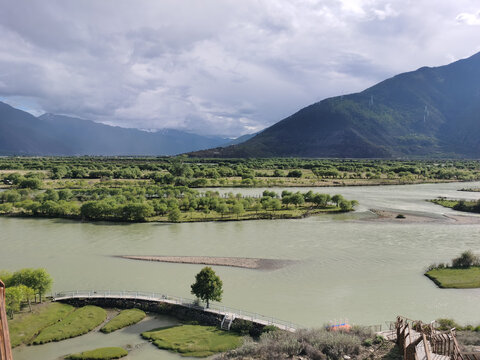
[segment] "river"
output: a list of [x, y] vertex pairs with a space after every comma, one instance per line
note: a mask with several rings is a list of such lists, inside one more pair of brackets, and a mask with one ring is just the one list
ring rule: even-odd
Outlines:
[[[456, 198], [479, 199], [480, 193], [458, 192], [460, 188], [480, 186], [479, 182], [438, 184], [326, 188], [313, 188], [317, 192], [339, 193], [349, 199], [356, 199], [361, 203], [355, 212], [346, 214], [324, 215], [295, 220], [193, 223], [189, 224], [162, 224], [156, 223], [134, 224], [84, 223], [57, 219], [0, 218], [0, 269], [14, 270], [24, 267], [45, 267], [54, 279], [53, 291], [80, 289], [142, 290], [191, 297], [189, 289], [201, 265], [173, 264], [124, 260], [111, 255], [177, 255], [257, 257], [298, 260], [295, 264], [273, 271], [218, 267], [213, 268], [224, 282], [224, 305], [291, 321], [307, 327], [320, 326], [331, 320], [347, 319], [352, 323], [370, 325], [392, 320], [399, 314], [427, 322], [440, 317], [449, 317], [463, 323], [480, 323], [480, 289], [449, 290], [439, 289], [423, 275], [425, 267], [434, 262], [447, 262], [468, 248], [480, 254], [480, 225], [460, 225], [448, 223], [373, 222], [374, 215], [367, 210], [373, 208], [418, 213], [440, 218], [459, 213], [425, 201], [440, 196]], [[263, 189], [217, 189], [222, 192], [241, 192], [246, 195], [259, 195]], [[132, 359], [144, 358], [132, 352]], [[37, 355], [36, 359], [52, 359]]]

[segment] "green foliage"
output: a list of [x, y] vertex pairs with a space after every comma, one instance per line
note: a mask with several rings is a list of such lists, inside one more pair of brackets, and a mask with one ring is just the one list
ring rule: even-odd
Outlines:
[[451, 329], [454, 328], [460, 329], [461, 327], [452, 319], [445, 318], [441, 318], [436, 320], [437, 324], [438, 322], [438, 326], [437, 326], [439, 330], [446, 331]]
[[480, 266], [480, 261], [479, 257], [474, 254], [471, 250], [470, 250], [463, 252], [459, 257], [452, 259], [452, 267], [455, 268], [468, 268], [472, 266]]
[[174, 351], [179, 353], [183, 356], [200, 357], [206, 357], [219, 352], [223, 352], [239, 347], [242, 341], [241, 336], [231, 332], [226, 332], [211, 326], [187, 325], [183, 325], [164, 329], [148, 331], [141, 334], [143, 338], [150, 340], [159, 348]]
[[119, 359], [128, 355], [128, 351], [120, 347], [106, 347], [102, 348], [98, 348], [96, 349], [73, 354], [67, 356], [66, 359], [73, 360], [104, 360]]
[[126, 309], [128, 310], [123, 310], [116, 316], [100, 329], [103, 333], [109, 333], [136, 323], [144, 319], [146, 315], [145, 312], [139, 309]]
[[107, 315], [105, 310], [99, 307], [93, 306], [85, 306], [78, 309], [68, 315], [61, 321], [42, 330], [38, 336], [33, 341], [34, 344], [41, 344], [53, 341], [58, 341], [82, 335], [92, 330], [99, 325], [105, 320]]
[[455, 210], [460, 211], [476, 213], [480, 213], [480, 200], [475, 201], [457, 200], [450, 200], [443, 198], [437, 198], [430, 201], [432, 202], [445, 207], [451, 208]]
[[11, 344], [13, 348], [21, 344], [29, 344], [38, 333], [43, 329], [63, 319], [75, 309], [70, 305], [59, 303], [49, 303], [39, 307], [34, 308], [33, 312], [17, 314], [13, 320], [9, 320], [9, 325]]
[[223, 284], [221, 280], [215, 273], [212, 268], [207, 266], [202, 269], [195, 277], [195, 283], [191, 285], [191, 293], [200, 299], [207, 302], [207, 308], [209, 307], [209, 303], [211, 300], [216, 301], [221, 301], [222, 296], [223, 292]]
[[13, 286], [5, 289], [5, 299], [6, 311], [10, 318], [14, 318], [13, 317], [14, 312], [18, 312], [20, 310], [20, 306], [23, 299], [23, 293], [22, 289], [18, 286]]
[[[39, 295], [40, 303], [42, 300], [42, 296], [50, 289], [53, 282], [51, 277], [46, 270], [41, 268], [37, 269], [26, 268], [17, 271], [12, 274], [8, 276], [9, 273], [4, 273], [7, 274], [6, 283], [5, 283], [7, 287], [14, 286], [18, 286], [23, 285], [29, 288], [34, 290], [34, 293]], [[31, 301], [28, 297], [25, 301]]]

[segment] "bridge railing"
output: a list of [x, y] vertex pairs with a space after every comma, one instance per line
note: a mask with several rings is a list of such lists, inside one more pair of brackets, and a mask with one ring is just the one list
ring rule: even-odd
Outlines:
[[233, 308], [213, 303], [207, 308], [197, 300], [155, 292], [129, 291], [93, 290], [73, 290], [58, 292], [53, 295], [53, 299], [57, 300], [75, 298], [103, 298], [126, 299], [135, 299], [169, 303], [223, 315], [228, 314], [233, 314], [237, 318], [259, 323], [266, 325], [272, 325], [288, 331], [294, 331], [302, 327], [295, 323], [260, 314]]

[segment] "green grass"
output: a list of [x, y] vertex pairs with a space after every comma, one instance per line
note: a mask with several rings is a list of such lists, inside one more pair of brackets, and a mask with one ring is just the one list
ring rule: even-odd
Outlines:
[[70, 305], [59, 303], [46, 303], [38, 306], [34, 306], [32, 312], [26, 313], [16, 314], [14, 319], [8, 321], [10, 333], [10, 338], [12, 347], [15, 347], [23, 343], [27, 344], [31, 342], [36, 335], [43, 329], [61, 320], [74, 310], [74, 307]]
[[435, 269], [428, 271], [425, 275], [437, 284], [441, 288], [480, 288], [480, 267], [469, 267], [471, 268], [463, 269], [446, 268], [442, 269]]
[[93, 306], [86, 306], [81, 308], [80, 308], [71, 313], [61, 321], [42, 330], [38, 336], [34, 339], [33, 344], [41, 344], [53, 341], [58, 341], [82, 335], [92, 330], [103, 322], [106, 318], [107, 314], [105, 310], [99, 307]]
[[241, 345], [242, 341], [242, 337], [233, 333], [223, 331], [211, 326], [187, 325], [173, 327], [145, 332], [141, 334], [143, 338], [150, 340], [159, 348], [174, 351], [179, 353], [183, 356], [200, 357], [204, 357], [212, 355], [219, 352], [224, 352], [235, 348]]
[[451, 200], [443, 199], [437, 198], [439, 199], [435, 199], [429, 200], [432, 202], [439, 205], [444, 206], [442, 207], [452, 208], [456, 205], [457, 205], [459, 201], [457, 200]]
[[124, 349], [120, 347], [103, 347], [105, 348], [100, 348], [92, 350], [73, 354], [69, 355], [64, 359], [75, 360], [103, 360], [118, 359], [128, 355], [128, 352]]
[[128, 309], [122, 311], [99, 330], [105, 333], [109, 333], [125, 327], [136, 323], [142, 320], [146, 316], [145, 312], [139, 309]]

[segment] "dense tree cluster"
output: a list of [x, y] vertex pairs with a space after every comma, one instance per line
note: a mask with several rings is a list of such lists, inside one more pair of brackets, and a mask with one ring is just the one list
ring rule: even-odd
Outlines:
[[44, 191], [32, 189], [11, 189], [0, 193], [0, 213], [9, 213], [16, 211], [26, 215], [54, 217], [77, 218], [88, 220], [130, 221], [139, 222], [155, 216], [166, 216], [169, 220], [174, 222], [179, 221], [183, 214], [187, 215], [196, 212], [207, 215], [212, 212], [217, 212], [222, 219], [226, 214], [234, 214], [237, 218], [248, 210], [253, 212], [266, 211], [274, 212], [283, 209], [297, 208], [301, 206], [322, 209], [338, 207], [340, 211], [350, 211], [356, 205], [356, 201], [348, 201], [340, 195], [331, 196], [327, 194], [321, 194], [310, 191], [305, 193], [284, 191], [280, 194], [267, 190], [259, 197], [251, 197], [230, 193], [221, 195], [216, 191], [208, 191], [203, 192], [183, 186], [163, 185], [156, 185], [152, 184], [143, 186], [127, 183], [115, 188], [106, 187], [101, 182], [98, 186], [84, 189], [48, 189]]
[[36, 269], [24, 268], [13, 273], [3, 270], [0, 271], [0, 278], [5, 284], [6, 288], [5, 301], [8, 315], [13, 318], [14, 313], [20, 310], [22, 303], [26, 303], [29, 307], [32, 300], [37, 302], [37, 295], [40, 302], [41, 302], [44, 295], [51, 288], [52, 280], [50, 276], [45, 269]]
[[11, 157], [0, 159], [0, 170], [43, 171], [54, 179], [154, 179], [157, 183], [198, 187], [205, 186], [208, 180], [235, 177], [241, 178], [239, 185], [254, 185], [258, 178], [279, 177], [299, 178], [310, 172], [320, 179], [370, 179], [380, 178], [412, 180], [413, 179], [463, 180], [480, 179], [480, 162], [472, 160], [420, 160], [414, 161], [384, 160], [332, 159], [310, 159], [288, 158], [256, 159], [190, 159], [185, 157], [175, 158], [146, 158], [70, 157], [37, 158]]

